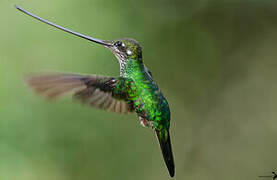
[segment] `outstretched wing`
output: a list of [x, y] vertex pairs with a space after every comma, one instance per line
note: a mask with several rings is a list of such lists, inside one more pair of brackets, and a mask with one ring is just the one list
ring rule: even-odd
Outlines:
[[40, 74], [34, 74], [27, 77], [26, 82], [37, 94], [42, 95], [49, 99], [55, 99], [63, 95], [67, 94], [71, 94], [76, 99], [85, 104], [91, 105], [91, 106], [110, 111], [123, 114], [126, 113], [133, 112], [132, 101], [127, 101], [126, 97], [129, 95], [123, 91], [126, 87], [122, 88], [122, 92], [120, 87], [124, 85], [125, 78], [117, 78], [94, 75], [67, 74], [61, 73], [42, 73]]

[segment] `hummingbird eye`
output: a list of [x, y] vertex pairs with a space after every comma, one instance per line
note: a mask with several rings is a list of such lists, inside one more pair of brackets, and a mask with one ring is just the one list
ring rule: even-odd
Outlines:
[[114, 45], [118, 47], [121, 47], [123, 43], [121, 41], [117, 41], [117, 43], [116, 41]]

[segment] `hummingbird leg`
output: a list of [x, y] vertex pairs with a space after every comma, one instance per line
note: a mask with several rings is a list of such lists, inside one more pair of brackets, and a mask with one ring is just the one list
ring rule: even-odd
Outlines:
[[140, 124], [144, 127], [149, 127], [150, 125], [147, 119], [143, 118], [144, 117], [139, 116]]

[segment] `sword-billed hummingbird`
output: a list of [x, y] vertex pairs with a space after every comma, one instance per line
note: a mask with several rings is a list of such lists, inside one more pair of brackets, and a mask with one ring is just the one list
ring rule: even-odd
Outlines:
[[17, 6], [14, 6], [20, 11], [40, 21], [77, 36], [102, 45], [110, 50], [116, 57], [120, 65], [120, 77], [112, 77], [97, 75], [68, 74], [64, 73], [42, 73], [29, 76], [26, 81], [35, 92], [44, 96], [50, 99], [53, 99], [65, 94], [72, 94], [74, 98], [85, 104], [98, 108], [118, 113], [124, 114], [136, 112], [142, 125], [154, 129], [162, 151], [163, 157], [171, 177], [173, 177], [175, 172], [174, 161], [172, 151], [169, 131], [170, 125], [170, 109], [167, 101], [155, 82], [151, 73], [148, 68], [144, 65], [142, 58], [142, 48], [136, 40], [127, 38], [112, 40], [101, 40], [84, 35], [65, 28], [43, 19]]

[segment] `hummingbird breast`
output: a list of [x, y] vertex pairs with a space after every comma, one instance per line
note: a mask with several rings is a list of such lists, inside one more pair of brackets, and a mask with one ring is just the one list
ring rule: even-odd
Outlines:
[[142, 65], [134, 67], [128, 69], [128, 64], [123, 73], [124, 77], [132, 79], [134, 83], [131, 88], [134, 95], [136, 95], [132, 99], [134, 108], [138, 115], [146, 119], [152, 123], [156, 129], [160, 129], [164, 128], [168, 129], [170, 124], [170, 111], [168, 103], [157, 85], [153, 79], [149, 72], [147, 72], [145, 67], [142, 63]]

